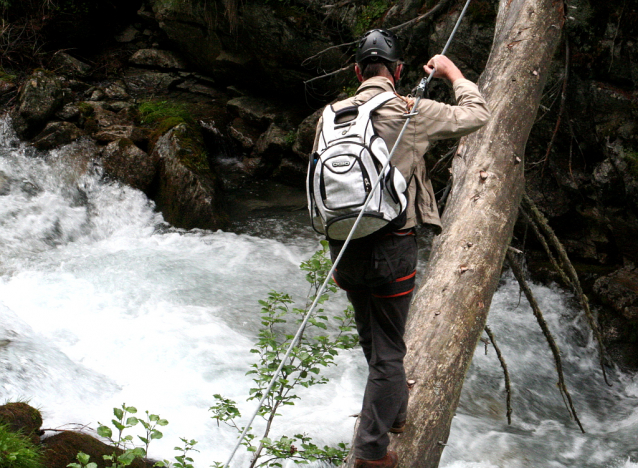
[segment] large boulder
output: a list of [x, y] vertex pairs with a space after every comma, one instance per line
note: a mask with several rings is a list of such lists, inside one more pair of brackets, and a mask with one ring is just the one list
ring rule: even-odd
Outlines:
[[122, 138], [108, 144], [101, 152], [101, 156], [102, 166], [106, 174], [124, 183], [142, 191], [148, 192], [156, 174], [158, 165], [158, 155], [154, 152], [151, 156], [135, 145], [134, 142], [126, 138]]
[[179, 124], [158, 139], [153, 150], [152, 157], [159, 159], [159, 179], [152, 196], [165, 219], [174, 226], [186, 229], [199, 228], [215, 230], [224, 227], [229, 219], [224, 211], [221, 187], [216, 176], [209, 169], [206, 153], [200, 140], [201, 136], [185, 124]]
[[15, 130], [18, 135], [23, 138], [30, 138], [36, 135], [45, 125], [48, 120], [63, 103], [64, 95], [63, 88], [60, 79], [52, 73], [42, 70], [38, 70], [24, 83], [18, 98], [18, 104], [11, 114]]

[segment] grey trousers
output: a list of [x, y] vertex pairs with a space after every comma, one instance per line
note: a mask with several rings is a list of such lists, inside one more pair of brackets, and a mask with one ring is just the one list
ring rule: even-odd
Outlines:
[[[388, 430], [395, 423], [405, 421], [408, 398], [408, 391], [403, 363], [406, 347], [403, 338], [409, 308], [413, 292], [418, 249], [415, 236], [413, 232], [408, 235], [391, 234], [375, 239], [358, 241], [348, 246], [335, 272], [335, 280], [345, 291], [354, 308], [357, 328], [369, 371], [354, 449], [356, 458], [375, 460], [385, 456], [389, 442]], [[338, 243], [331, 243], [331, 254], [334, 261], [341, 247]]]

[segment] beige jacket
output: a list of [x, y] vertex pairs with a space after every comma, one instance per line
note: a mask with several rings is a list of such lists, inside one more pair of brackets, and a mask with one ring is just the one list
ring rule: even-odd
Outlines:
[[[490, 112], [476, 85], [467, 79], [457, 79], [453, 85], [457, 103], [456, 107], [427, 99], [421, 99], [417, 110], [418, 114], [412, 118], [391, 160], [409, 183], [408, 191], [409, 197], [407, 212], [407, 221], [403, 228], [408, 228], [421, 224], [431, 224], [437, 233], [442, 229], [432, 185], [427, 172], [424, 156], [432, 141], [444, 139], [461, 137], [479, 129], [490, 119]], [[389, 101], [372, 114], [373, 125], [376, 131], [385, 141], [389, 150], [391, 150], [405, 122], [408, 109], [406, 102], [398, 97]], [[377, 94], [387, 91], [395, 92], [392, 82], [384, 77], [377, 76], [369, 79], [362, 83], [354, 97], [332, 104], [335, 111], [348, 106], [363, 104]], [[322, 119], [320, 119], [317, 128], [313, 152], [317, 150]]]

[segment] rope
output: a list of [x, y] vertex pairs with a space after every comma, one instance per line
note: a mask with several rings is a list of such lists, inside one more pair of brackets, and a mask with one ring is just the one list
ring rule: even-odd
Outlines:
[[[379, 177], [370, 192], [343, 245], [330, 270], [327, 275], [325, 280], [317, 293], [300, 326], [273, 376], [258, 405], [251, 417], [223, 468], [228, 468], [237, 450], [241, 444], [268, 395], [272, 389], [285, 363], [303, 332], [312, 312], [320, 299], [324, 291], [355, 232], [374, 194], [382, 179], [383, 178]], [[407, 118], [401, 131], [395, 142], [387, 160], [380, 171], [381, 175], [385, 172], [403, 136], [412, 117], [418, 114], [415, 111], [405, 115]], [[425, 92], [427, 85], [433, 77], [435, 70], [433, 69], [431, 73], [427, 78], [423, 78], [417, 88], [417, 97], [413, 109], [416, 109]], [[441, 55], [444, 55], [454, 36], [471, 0], [468, 0], [445, 46]]]

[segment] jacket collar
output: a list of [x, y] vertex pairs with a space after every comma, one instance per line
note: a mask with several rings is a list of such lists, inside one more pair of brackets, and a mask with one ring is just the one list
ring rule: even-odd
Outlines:
[[359, 94], [368, 89], [373, 88], [378, 88], [384, 91], [388, 91], [395, 92], [394, 86], [391, 80], [385, 77], [381, 76], [375, 76], [364, 81], [359, 87], [356, 94]]

